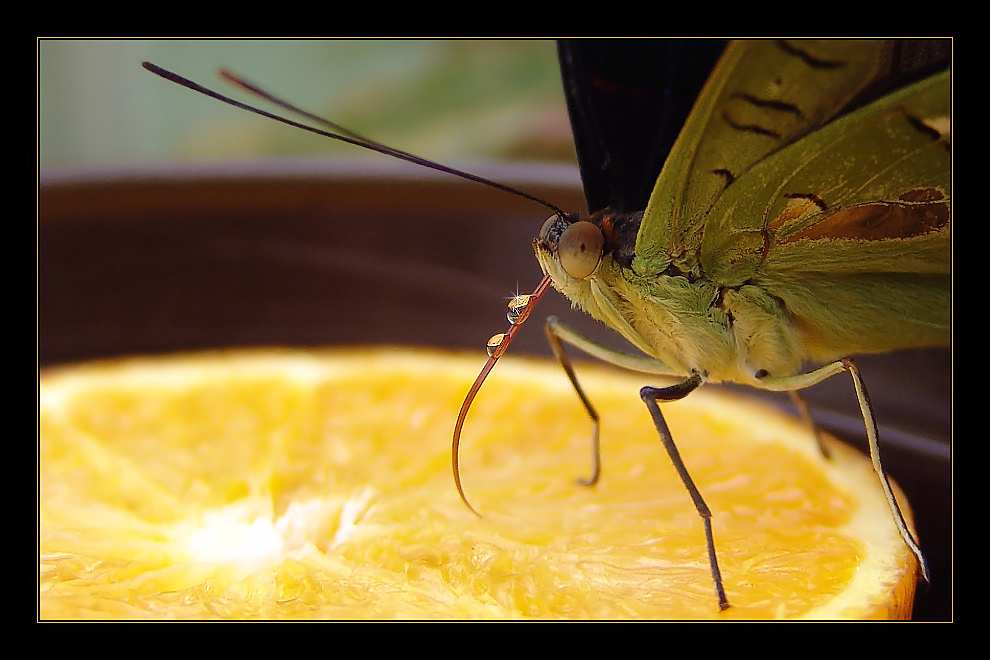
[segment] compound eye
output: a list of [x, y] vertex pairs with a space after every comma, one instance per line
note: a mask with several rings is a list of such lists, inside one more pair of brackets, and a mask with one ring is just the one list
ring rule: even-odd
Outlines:
[[557, 255], [561, 266], [567, 274], [576, 279], [585, 279], [594, 273], [597, 268], [602, 256], [604, 238], [600, 229], [592, 223], [587, 221], [579, 221], [567, 227], [561, 235], [558, 242]]
[[558, 219], [557, 215], [551, 215], [545, 222], [540, 231], [539, 236], [540, 241], [546, 241], [549, 231]]

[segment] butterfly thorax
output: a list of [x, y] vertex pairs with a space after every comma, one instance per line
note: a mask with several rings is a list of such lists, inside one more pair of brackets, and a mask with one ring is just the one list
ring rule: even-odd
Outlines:
[[603, 237], [600, 259], [586, 277], [575, 277], [562, 265], [558, 249], [565, 231], [578, 221], [574, 216], [549, 220], [533, 245], [542, 268], [552, 279], [555, 287], [569, 299], [574, 306], [616, 330], [641, 351], [663, 362], [671, 372], [685, 375], [696, 372], [711, 381], [726, 380], [755, 384], [765, 377], [790, 375], [797, 372], [802, 362], [801, 350], [789, 324], [783, 322], [784, 312], [777, 301], [757, 286], [743, 285], [729, 288], [722, 286], [698, 272], [682, 273], [669, 261], [653, 272], [633, 269], [635, 237], [642, 214], [616, 214], [605, 211], [591, 216], [588, 221], [600, 229]]

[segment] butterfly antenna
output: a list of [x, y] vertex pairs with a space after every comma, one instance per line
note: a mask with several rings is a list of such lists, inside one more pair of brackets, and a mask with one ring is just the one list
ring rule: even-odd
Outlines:
[[[142, 66], [147, 70], [165, 79], [230, 105], [308, 132], [369, 149], [373, 151], [491, 187], [538, 203], [550, 209], [559, 217], [565, 217], [564, 211], [555, 205], [518, 189], [381, 144], [298, 107], [225, 70], [220, 73], [226, 80], [279, 107], [330, 129], [324, 130], [274, 114], [223, 95], [149, 62], [143, 62]], [[481, 516], [467, 499], [460, 477], [459, 460], [459, 447], [462, 430], [469, 410], [483, 383], [499, 358], [504, 354], [512, 340], [538, 300], [551, 284], [549, 276], [544, 277], [532, 294], [515, 296], [510, 302], [508, 316], [511, 325], [506, 332], [495, 335], [488, 342], [489, 359], [477, 377], [461, 406], [453, 433], [451, 449], [453, 476], [457, 490], [464, 504], [476, 515]]]
[[538, 203], [550, 209], [558, 216], [565, 216], [564, 212], [554, 204], [513, 187], [460, 170], [446, 166], [404, 151], [392, 148], [365, 137], [284, 101], [239, 77], [227, 71], [223, 71], [221, 75], [229, 81], [285, 109], [331, 129], [324, 130], [279, 116], [223, 95], [149, 62], [145, 61], [142, 65], [145, 69], [165, 79], [230, 105], [305, 131], [358, 146], [402, 160], [488, 186]]
[[[336, 131], [367, 143], [373, 143], [374, 141], [331, 121], [307, 111], [267, 91], [226, 69], [221, 69], [219, 73], [222, 78], [265, 100], [286, 110]], [[389, 148], [385, 145], [381, 145], [385, 149]]]

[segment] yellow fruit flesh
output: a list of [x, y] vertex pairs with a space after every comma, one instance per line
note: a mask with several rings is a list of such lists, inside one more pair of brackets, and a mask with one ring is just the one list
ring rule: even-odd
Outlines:
[[503, 359], [479, 396], [465, 426], [461, 463], [466, 493], [483, 517], [478, 520], [459, 500], [450, 476], [450, 431], [461, 401], [482, 362], [479, 357], [385, 351], [236, 353], [136, 361], [43, 375], [41, 389], [41, 618], [745, 618], [884, 618], [909, 616], [915, 581], [913, 558], [897, 535], [872, 468], [862, 455], [835, 443], [833, 461], [822, 460], [804, 425], [762, 405], [713, 394], [711, 387], [662, 408], [685, 462], [712, 511], [715, 541], [731, 609], [718, 612], [700, 519], [661, 445], [637, 392], [643, 377], [581, 367], [579, 374], [602, 417], [603, 475], [594, 489], [574, 483], [591, 470], [590, 422], [564, 376], [554, 364]]

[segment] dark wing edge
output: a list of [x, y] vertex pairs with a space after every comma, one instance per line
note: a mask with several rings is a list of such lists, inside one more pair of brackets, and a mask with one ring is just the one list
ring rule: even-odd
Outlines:
[[881, 61], [877, 76], [843, 109], [841, 114], [847, 114], [897, 89], [933, 75], [950, 67], [952, 55], [952, 39], [943, 38], [939, 39], [894, 39], [885, 41], [881, 54]]
[[725, 40], [687, 39], [609, 40], [578, 39], [557, 41], [564, 89], [588, 210], [592, 212], [608, 207], [617, 212], [633, 212], [645, 209], [664, 162], [702, 87], [725, 46]]

